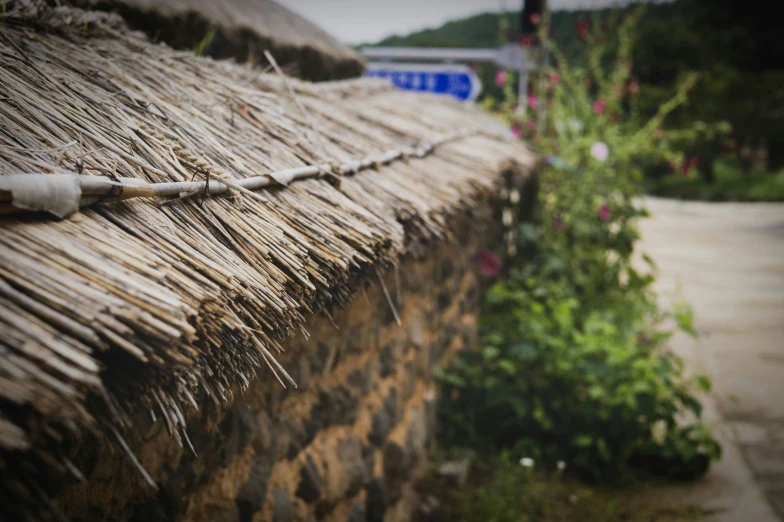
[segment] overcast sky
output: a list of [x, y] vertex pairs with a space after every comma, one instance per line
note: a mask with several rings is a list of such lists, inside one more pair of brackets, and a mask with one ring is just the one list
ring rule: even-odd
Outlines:
[[[312, 21], [340, 40], [350, 44], [372, 42], [393, 34], [402, 34], [421, 29], [440, 26], [445, 22], [488, 11], [498, 11], [503, 7], [508, 10], [518, 10], [522, 8], [523, 0], [275, 0], [279, 3]], [[598, 7], [623, 3], [623, 0], [552, 0], [548, 2], [550, 9], [565, 9]]]

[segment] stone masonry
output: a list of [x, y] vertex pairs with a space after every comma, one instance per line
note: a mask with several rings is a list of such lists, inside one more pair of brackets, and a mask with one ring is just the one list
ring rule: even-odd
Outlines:
[[56, 501], [67, 517], [75, 521], [106, 520], [130, 521], [257, 522], [329, 521], [372, 522], [408, 520], [417, 503], [412, 482], [423, 469], [426, 451], [435, 437], [435, 397], [432, 372], [455, 351], [475, 345], [477, 333], [476, 318], [481, 292], [475, 265], [477, 235], [430, 247], [424, 260], [409, 259], [386, 272], [383, 286], [377, 282], [358, 292], [347, 309], [310, 317], [306, 325], [308, 340], [303, 333], [291, 339], [278, 359], [299, 385], [296, 389], [285, 389], [268, 373], [264, 373], [227, 407], [205, 402], [189, 421], [188, 439], [180, 446], [160, 422], [139, 415], [136, 436], [128, 436], [135, 456], [158, 486], [157, 492], [145, 483], [126, 455], [110, 447], [84, 448], [74, 457], [88, 480], [63, 490]]

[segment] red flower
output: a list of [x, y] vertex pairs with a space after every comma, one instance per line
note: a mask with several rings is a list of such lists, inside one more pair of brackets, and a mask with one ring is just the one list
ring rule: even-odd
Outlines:
[[699, 161], [697, 157], [692, 156], [684, 159], [681, 166], [680, 171], [681, 176], [685, 177], [688, 176], [692, 169], [697, 167]]
[[529, 48], [533, 46], [533, 37], [529, 35], [525, 35], [520, 38], [520, 43], [523, 48]]
[[557, 85], [559, 83], [560, 79], [560, 77], [558, 73], [556, 72], [551, 72], [550, 75], [550, 80], [553, 85]]
[[593, 107], [593, 112], [598, 115], [602, 114], [604, 111], [606, 107], [606, 103], [601, 99], [597, 99], [594, 104]]
[[530, 20], [533, 25], [538, 25], [541, 21], [541, 15], [537, 13], [532, 13], [530, 16]]
[[599, 217], [601, 221], [607, 221], [609, 220], [611, 216], [611, 212], [607, 204], [602, 204], [599, 209]]
[[494, 253], [488, 249], [482, 248], [477, 252], [477, 262], [481, 274], [488, 277], [493, 277], [499, 274], [502, 267], [502, 263], [499, 257]]
[[589, 25], [587, 21], [582, 19], [576, 23], [575, 28], [575, 29], [577, 33], [580, 38], [585, 38], [587, 34]]

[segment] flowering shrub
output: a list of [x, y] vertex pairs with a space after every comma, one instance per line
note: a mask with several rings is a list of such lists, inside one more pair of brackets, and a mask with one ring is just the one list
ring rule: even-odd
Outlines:
[[[524, 122], [508, 100], [501, 104], [512, 127], [548, 159], [540, 174], [540, 197], [535, 221], [509, 226], [505, 244], [498, 247], [503, 263], [483, 250], [479, 262], [483, 275], [500, 277], [486, 295], [486, 308], [481, 320], [483, 345], [479, 351], [462, 353], [440, 374], [442, 438], [449, 445], [467, 445], [483, 449], [511, 447], [552, 467], [561, 460], [582, 476], [599, 480], [617, 481], [634, 469], [676, 477], [689, 477], [704, 472], [721, 449], [700, 421], [701, 408], [693, 393], [698, 386], [707, 391], [710, 383], [704, 378], [685, 379], [682, 362], [662, 346], [671, 334], [660, 329], [661, 320], [670, 316], [684, 330], [693, 334], [690, 309], [680, 306], [673, 313], [660, 310], [651, 287], [654, 278], [632, 261], [638, 236], [635, 222], [646, 213], [634, 203], [642, 181], [638, 162], [655, 157], [680, 164], [684, 159], [662, 146], [661, 125], [668, 113], [685, 101], [690, 79], [679, 87], [649, 123], [636, 123], [633, 98], [639, 88], [631, 77], [629, 61], [635, 15], [617, 25], [619, 46], [609, 69], [605, 46], [592, 47], [587, 68], [569, 67], [541, 28], [540, 39], [555, 57], [555, 67], [541, 72]], [[588, 42], [597, 39], [586, 24], [578, 24], [577, 33]], [[547, 112], [547, 126], [526, 124], [539, 119], [541, 109]]]

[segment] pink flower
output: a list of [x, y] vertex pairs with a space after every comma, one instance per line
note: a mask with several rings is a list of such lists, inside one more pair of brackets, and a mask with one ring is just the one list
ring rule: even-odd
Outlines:
[[495, 82], [497, 86], [501, 87], [505, 84], [506, 78], [506, 71], [502, 69], [499, 69], [496, 73], [495, 78]]
[[527, 102], [529, 107], [534, 108], [538, 107], [538, 99], [535, 95], [531, 94], [529, 96], [528, 94]]
[[554, 225], [555, 230], [560, 230], [562, 229], [564, 224], [562, 219], [560, 217], [556, 217], [555, 219], [554, 217], [553, 227]]
[[590, 154], [595, 160], [603, 162], [608, 158], [609, 154], [609, 148], [606, 143], [602, 142], [596, 142], [592, 144], [590, 150]]
[[611, 216], [611, 212], [607, 204], [602, 204], [599, 209], [599, 217], [601, 221], [607, 221], [609, 220]]
[[530, 20], [533, 25], [538, 25], [541, 21], [541, 15], [537, 13], [532, 13], [530, 16]]
[[481, 274], [488, 277], [493, 277], [499, 274], [502, 267], [502, 263], [499, 257], [494, 253], [487, 249], [483, 248], [478, 251], [477, 258], [479, 269]]
[[640, 88], [639, 83], [635, 81], [631, 81], [628, 85], [628, 92], [631, 94], [636, 94], [638, 93]]
[[536, 123], [535, 121], [531, 119], [526, 122], [526, 127], [529, 131], [533, 131], [536, 127]]
[[516, 138], [519, 138], [521, 134], [520, 131], [520, 129], [516, 127], [512, 127], [511, 130], [512, 135]]
[[584, 38], [587, 34], [588, 30], [588, 22], [585, 20], [580, 20], [575, 24], [575, 29], [577, 33], [580, 38]]
[[599, 115], [603, 113], [606, 107], [606, 105], [605, 101], [601, 99], [597, 99], [594, 104], [593, 106], [593, 110], [595, 114]]
[[553, 85], [557, 85], [560, 81], [560, 77], [558, 73], [556, 72], [551, 72], [550, 75], [550, 81]]

